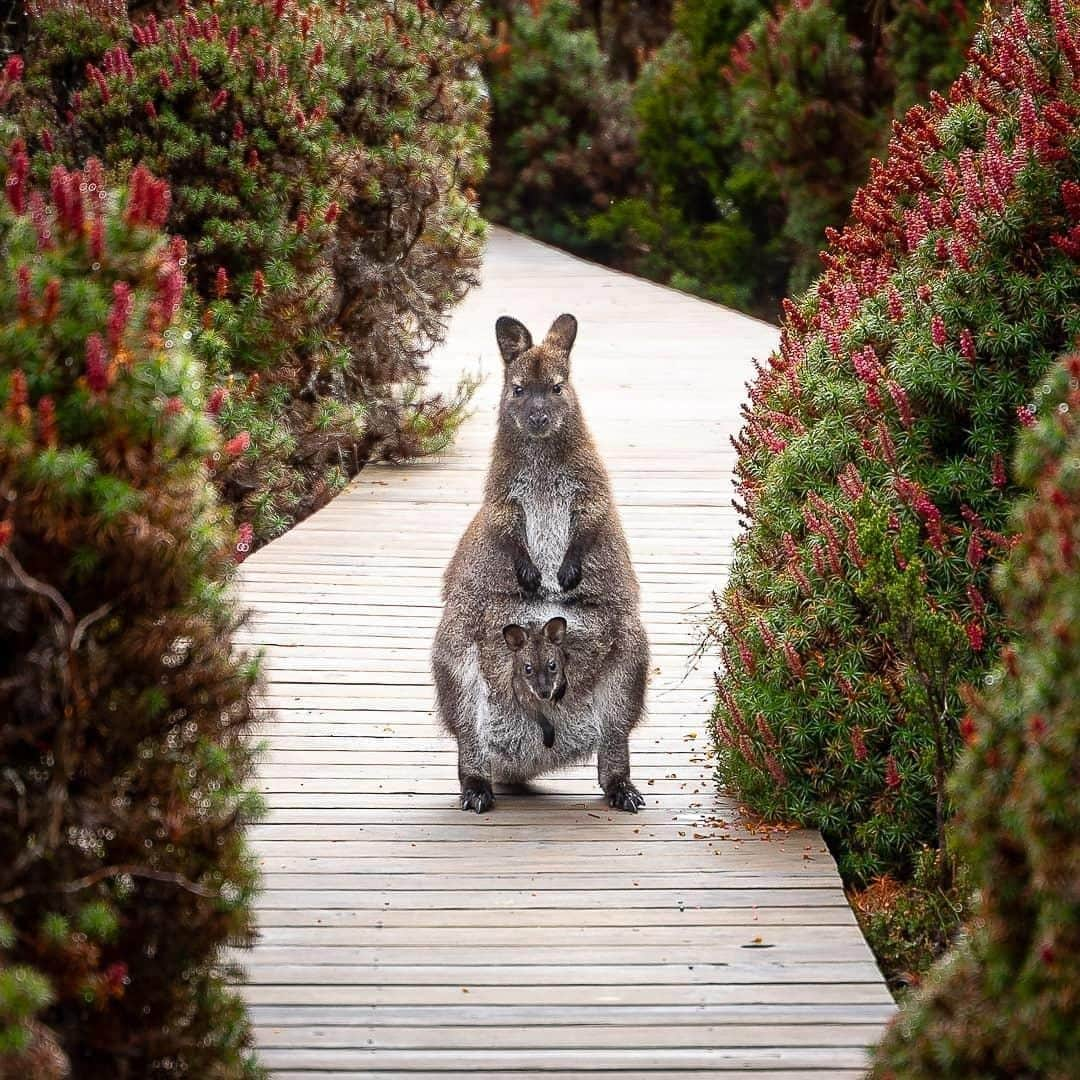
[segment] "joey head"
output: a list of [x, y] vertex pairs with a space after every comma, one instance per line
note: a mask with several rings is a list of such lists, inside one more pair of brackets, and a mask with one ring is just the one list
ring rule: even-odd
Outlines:
[[503, 636], [513, 655], [512, 687], [516, 699], [523, 712], [541, 726], [544, 746], [549, 749], [554, 746], [556, 735], [550, 708], [561, 701], [567, 691], [565, 639], [567, 621], [561, 617], [554, 617], [541, 627], [525, 628], [516, 624], [509, 624], [503, 628]]

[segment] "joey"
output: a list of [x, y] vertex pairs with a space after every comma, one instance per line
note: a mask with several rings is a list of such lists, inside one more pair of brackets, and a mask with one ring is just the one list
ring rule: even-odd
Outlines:
[[544, 746], [549, 749], [554, 745], [556, 734], [551, 715], [552, 707], [562, 700], [567, 690], [566, 665], [566, 654], [563, 648], [567, 624], [563, 617], [554, 617], [541, 627], [527, 629], [514, 623], [503, 627], [503, 636], [514, 657], [512, 684], [515, 697], [523, 712], [537, 722], [542, 730]]

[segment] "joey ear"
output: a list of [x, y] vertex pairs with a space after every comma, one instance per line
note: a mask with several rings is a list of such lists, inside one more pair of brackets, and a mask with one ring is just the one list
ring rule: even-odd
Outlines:
[[566, 620], [561, 617], [554, 617], [547, 622], [544, 628], [544, 637], [549, 644], [560, 645], [564, 642], [567, 625]]
[[504, 363], [510, 363], [534, 345], [530, 332], [519, 320], [503, 315], [496, 320], [495, 329], [497, 343]]
[[564, 354], [568, 356], [575, 340], [578, 328], [577, 320], [573, 315], [564, 313], [557, 317], [546, 335], [545, 344], [552, 346]]
[[507, 644], [512, 651], [516, 652], [523, 648], [527, 641], [527, 633], [521, 626], [514, 624], [509, 624], [503, 628], [502, 633]]

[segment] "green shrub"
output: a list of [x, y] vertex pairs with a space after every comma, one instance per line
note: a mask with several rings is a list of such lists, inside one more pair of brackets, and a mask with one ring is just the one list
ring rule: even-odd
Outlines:
[[215, 383], [214, 407], [228, 442], [215, 472], [219, 488], [261, 539], [274, 536], [323, 503], [373, 455], [402, 456], [440, 445], [458, 417], [455, 403], [404, 398], [399, 387], [423, 380], [423, 354], [441, 336], [445, 314], [474, 280], [483, 228], [471, 203], [483, 142], [479, 85], [471, 74], [479, 33], [471, 2], [402, 3], [389, 10], [369, 0], [339, 6], [314, 0], [234, 0], [227, 4], [138, 4], [133, 22], [42, 0], [28, 51], [27, 89], [19, 118], [43, 171], [93, 152], [113, 168], [138, 160], [169, 181], [175, 193], [168, 225], [188, 243], [187, 270], [196, 303], [194, 347]]
[[248, 1026], [220, 950], [249, 940], [256, 873], [242, 830], [260, 808], [250, 781], [253, 665], [231, 651], [237, 618], [225, 591], [237, 539], [207, 480], [206, 462], [220, 444], [207, 412], [203, 374], [187, 347], [185, 323], [174, 321], [183, 285], [178, 246], [160, 232], [169, 204], [169, 189], [138, 166], [124, 192], [108, 193], [101, 164], [92, 159], [80, 173], [54, 168], [47, 199], [29, 187], [30, 164], [20, 139], [8, 150], [6, 201], [0, 214], [0, 746], [0, 1073], [38, 1077], [65, 1076], [66, 1062], [79, 1078], [241, 1077], [254, 1075]]
[[608, 62], [608, 70], [614, 75], [631, 80], [635, 78], [643, 65], [666, 39], [671, 29], [673, 0], [577, 0], [581, 22], [593, 30]]
[[849, 891], [848, 897], [863, 932], [887, 981], [896, 994], [919, 984], [926, 972], [956, 938], [959, 924], [972, 908], [971, 885], [965, 872], [954, 876], [951, 867], [947, 868], [942, 863], [950, 854], [927, 846], [915, 854], [911, 880], [900, 882], [884, 874], [865, 889]]
[[798, 304], [787, 303], [780, 348], [753, 383], [738, 446], [737, 480], [747, 529], [737, 540], [731, 579], [719, 605], [724, 666], [716, 715], [721, 779], [764, 815], [818, 826], [831, 842], [847, 882], [860, 886], [885, 873], [905, 881], [922, 846], [940, 847], [950, 809], [944, 788], [959, 743], [960, 685], [980, 678], [1003, 632], [1000, 610], [986, 591], [990, 568], [1005, 550], [1011, 487], [1005, 464], [1033, 385], [1080, 327], [1080, 187], [1080, 91], [1067, 41], [1080, 18], [1074, 8], [1050, 18], [1047, 0], [1028, 0], [977, 40], [974, 62], [945, 98], [911, 112], [893, 135], [887, 165], [875, 164], [843, 233], [832, 233], [825, 274]]
[[627, 84], [606, 74], [606, 60], [593, 30], [578, 26], [575, 0], [548, 0], [526, 8], [518, 6], [509, 20], [499, 20], [485, 69], [490, 95], [491, 167], [482, 192], [486, 214], [500, 223], [570, 249], [603, 255], [601, 246], [587, 238], [585, 223], [589, 217], [635, 188], [636, 158]]
[[722, 74], [737, 38], [766, 6], [759, 0], [719, 3], [714, 0], [684, 0], [675, 8], [673, 33], [638, 77], [633, 100], [645, 191], [613, 204], [606, 213], [594, 215], [589, 222], [590, 236], [613, 252], [619, 266], [743, 309], [767, 313], [784, 287], [787, 266], [777, 232], [782, 212], [779, 188], [771, 174], [746, 158], [728, 83]]
[[803, 288], [815, 272], [826, 225], [841, 226], [870, 154], [884, 149], [891, 119], [929, 88], [943, 87], [958, 72], [981, 5], [934, 0], [929, 4], [889, 3], [872, 8], [846, 0], [805, 0], [776, 7], [761, 0], [684, 0], [675, 7], [674, 32], [642, 73], [634, 92], [645, 193], [590, 221], [591, 234], [621, 252], [620, 265], [771, 318], [783, 294]]
[[[958, 803], [956, 835], [980, 890], [980, 902], [965, 941], [937, 967], [923, 990], [907, 1001], [880, 1048], [872, 1075], [880, 1080], [1036, 1077], [1063, 1080], [1075, 1076], [1080, 1054], [1080, 1027], [1077, 1023], [1080, 982], [1080, 654], [1080, 355], [1073, 355], [1041, 387], [1038, 425], [1022, 437], [1016, 460], [1020, 481], [1035, 493], [1018, 510], [1019, 543], [997, 577], [997, 591], [1017, 635], [1016, 645], [1005, 648], [1002, 667], [989, 676], [964, 725], [968, 745], [952, 787]], [[1080, 49], [1074, 43], [1072, 59], [1080, 72]]]
[[787, 292], [802, 292], [821, 269], [818, 254], [828, 226], [844, 222], [852, 195], [865, 177], [871, 153], [877, 146], [884, 123], [875, 92], [881, 92], [870, 68], [874, 61], [848, 29], [841, 6], [826, 0], [806, 0], [758, 18], [739, 41], [732, 55], [730, 82], [734, 118], [747, 161], [775, 181], [783, 211], [777, 239], [788, 263]]

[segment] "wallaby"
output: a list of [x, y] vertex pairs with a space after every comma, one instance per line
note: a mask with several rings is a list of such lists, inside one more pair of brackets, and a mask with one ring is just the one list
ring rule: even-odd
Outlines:
[[[520, 321], [504, 317], [496, 322], [496, 338], [505, 366], [497, 432], [482, 505], [461, 540], [444, 577], [444, 613], [434, 642], [433, 661], [439, 716], [458, 741], [462, 808], [483, 812], [493, 804], [492, 779], [523, 780], [597, 755], [599, 782], [612, 806], [635, 813], [645, 802], [630, 780], [628, 736], [643, 712], [649, 658], [648, 645], [638, 612], [638, 585], [605, 470], [594, 445], [570, 379], [570, 353], [578, 327], [573, 315], [560, 315], [539, 345]], [[523, 717], [515, 702], [502, 628], [511, 624], [534, 625], [564, 617], [573, 673], [566, 696], [553, 708], [560, 714], [554, 746], [543, 747], [537, 725], [515, 742]]]
[[566, 654], [563, 648], [567, 624], [563, 617], [551, 618], [542, 628], [527, 629], [512, 623], [503, 628], [503, 636], [514, 657], [512, 684], [515, 699], [524, 713], [532, 717], [542, 729], [544, 747], [549, 749], [554, 746], [555, 730], [551, 713], [565, 695], [567, 689], [566, 666]]

